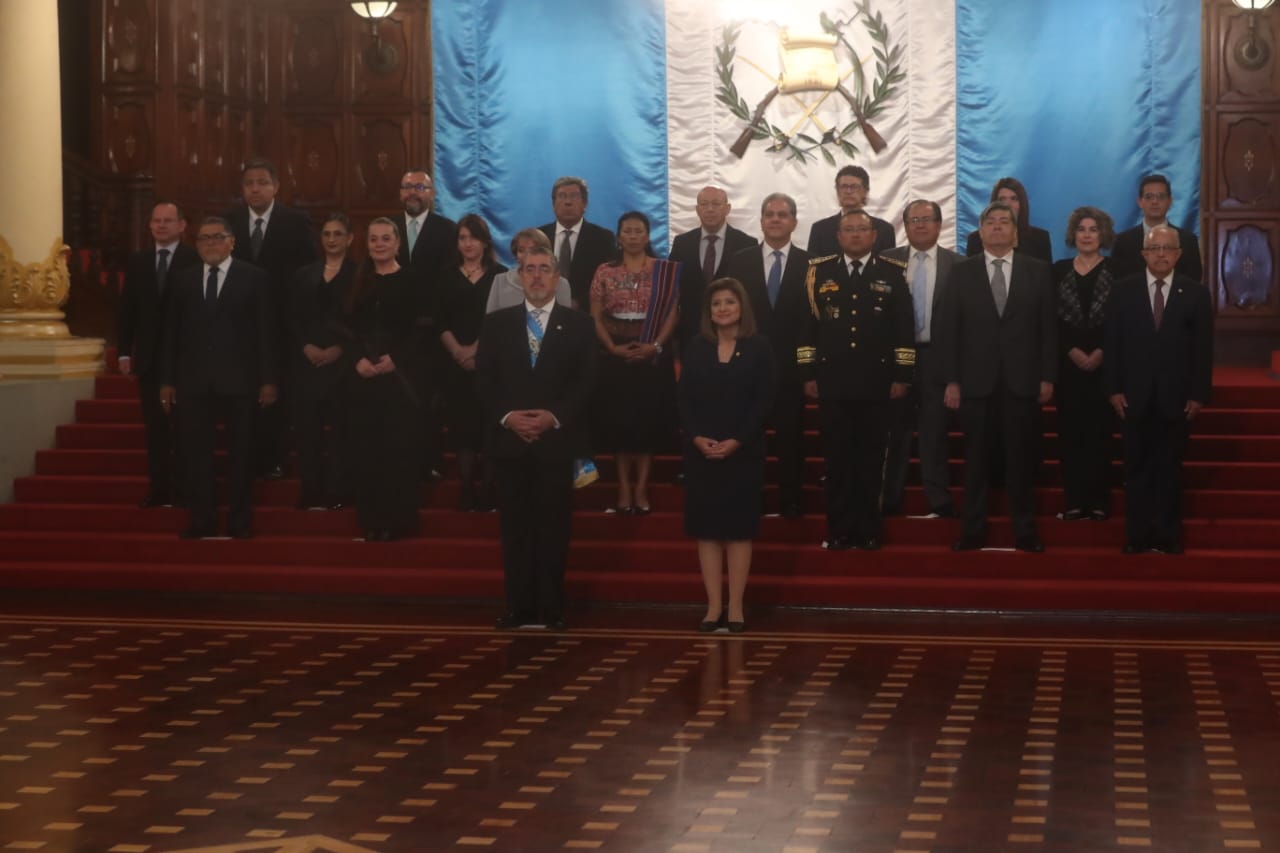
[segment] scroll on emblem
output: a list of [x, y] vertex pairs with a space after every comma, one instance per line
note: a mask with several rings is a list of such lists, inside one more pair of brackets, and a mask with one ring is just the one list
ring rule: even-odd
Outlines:
[[835, 52], [838, 41], [837, 36], [825, 33], [809, 33], [797, 32], [787, 29], [782, 32], [779, 39], [783, 69], [778, 85], [778, 91], [784, 94], [807, 91], [834, 91], [841, 80]]

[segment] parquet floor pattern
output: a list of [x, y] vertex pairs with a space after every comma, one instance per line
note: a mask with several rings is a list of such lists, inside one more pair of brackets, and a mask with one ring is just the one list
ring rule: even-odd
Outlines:
[[0, 850], [154, 853], [174, 851], [558, 851], [562, 850], [823, 853], [835, 851], [1201, 851], [1275, 849], [1280, 843], [1280, 641], [1074, 636], [1048, 637], [909, 632], [751, 633], [736, 637], [626, 627], [504, 633], [464, 625], [55, 616], [0, 614]]

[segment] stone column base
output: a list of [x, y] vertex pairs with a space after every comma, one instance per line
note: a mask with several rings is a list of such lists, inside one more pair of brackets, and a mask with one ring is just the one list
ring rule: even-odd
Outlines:
[[93, 377], [104, 370], [104, 340], [99, 338], [34, 338], [30, 339], [0, 339], [0, 380], [31, 379], [55, 379]]

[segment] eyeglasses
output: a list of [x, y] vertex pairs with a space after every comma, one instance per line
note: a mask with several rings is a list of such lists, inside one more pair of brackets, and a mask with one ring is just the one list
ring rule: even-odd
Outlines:
[[556, 271], [550, 264], [526, 264], [520, 268], [523, 273], [530, 275], [540, 274], [543, 275], [549, 275]]
[[195, 238], [198, 243], [214, 243], [223, 241], [229, 238], [232, 235], [225, 233], [212, 233], [210, 234], [200, 234]]
[[696, 203], [696, 207], [704, 209], [717, 209], [726, 206], [727, 202], [715, 201], [707, 201], [703, 202], [701, 201]]
[[874, 229], [869, 226], [841, 226], [839, 230], [844, 233], [861, 234], [870, 232]]
[[860, 183], [849, 182], [849, 183], [842, 182], [836, 185], [838, 191], [842, 192], [853, 191], [865, 191], [866, 188]]
[[908, 218], [907, 223], [910, 225], [917, 225], [937, 222], [940, 221], [938, 217], [930, 216], [928, 217], [912, 217]]
[[402, 184], [399, 188], [403, 191], [412, 191], [425, 192], [432, 189], [432, 185], [425, 183], [416, 183], [414, 184]]
[[1162, 201], [1170, 198], [1170, 194], [1163, 192], [1148, 192], [1141, 195], [1141, 199], [1145, 201]]
[[1150, 245], [1144, 247], [1143, 252], [1158, 253], [1163, 252], [1172, 253], [1180, 251], [1180, 246], [1176, 245]]

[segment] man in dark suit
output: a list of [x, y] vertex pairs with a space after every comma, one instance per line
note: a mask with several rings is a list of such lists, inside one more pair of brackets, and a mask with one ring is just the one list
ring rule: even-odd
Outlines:
[[268, 278], [261, 269], [231, 257], [234, 241], [227, 221], [211, 216], [202, 222], [197, 235], [197, 248], [203, 263], [181, 272], [175, 281], [165, 325], [160, 400], [165, 412], [180, 405], [181, 451], [186, 471], [184, 480], [190, 509], [190, 523], [182, 538], [208, 538], [216, 535], [214, 462], [216, 423], [220, 416], [225, 419], [230, 453], [228, 532], [234, 539], [251, 537], [252, 458], [255, 410], [276, 403], [277, 349]]
[[[837, 172], [835, 183], [840, 209], [836, 214], [816, 222], [811, 227], [807, 247], [810, 257], [817, 257], [837, 254], [842, 251], [838, 237], [839, 224], [843, 214], [864, 209], [870, 186], [869, 174], [863, 167], [848, 164]], [[876, 217], [871, 217], [876, 236], [872, 252], [879, 254], [896, 245], [896, 235], [892, 224]]]
[[910, 202], [903, 216], [909, 246], [891, 248], [883, 256], [906, 264], [906, 278], [912, 297], [916, 352], [915, 369], [909, 395], [894, 403], [886, 469], [883, 508], [886, 516], [902, 512], [913, 429], [917, 430], [922, 483], [931, 516], [951, 518], [957, 515], [949, 490], [947, 431], [947, 412], [943, 404], [944, 384], [936, 368], [931, 329], [953, 265], [962, 259], [958, 254], [938, 245], [942, 218], [939, 204], [923, 199]]
[[[319, 258], [312, 226], [306, 214], [276, 201], [279, 184], [277, 171], [271, 161], [264, 158], [251, 158], [243, 164], [241, 186], [244, 204], [224, 214], [234, 239], [234, 258], [254, 265], [266, 271], [273, 315], [272, 336], [277, 348], [276, 361], [281, 364], [287, 355], [289, 335], [285, 321], [289, 298], [289, 287], [298, 270]], [[258, 413], [257, 460], [258, 473], [270, 479], [278, 479], [284, 476], [284, 407], [267, 407]]]
[[1151, 549], [1170, 554], [1182, 553], [1181, 531], [1182, 507], [1181, 469], [1190, 423], [1211, 397], [1213, 315], [1210, 294], [1200, 282], [1175, 272], [1181, 251], [1177, 228], [1158, 225], [1145, 236], [1145, 270], [1114, 283], [1107, 310], [1104, 373], [1112, 406], [1123, 421], [1127, 540], [1124, 553], [1136, 553]]
[[590, 303], [590, 286], [597, 268], [602, 264], [613, 259], [617, 252], [615, 236], [612, 231], [589, 222], [584, 217], [588, 202], [588, 189], [586, 181], [580, 177], [566, 176], [555, 180], [551, 193], [555, 221], [540, 227], [551, 242], [562, 274], [569, 280], [574, 306], [586, 312]]
[[487, 454], [495, 461], [500, 498], [500, 517], [507, 612], [496, 621], [502, 630], [540, 623], [553, 630], [563, 630], [563, 580], [571, 527], [574, 458], [582, 453], [586, 403], [592, 388], [596, 347], [594, 322], [584, 313], [554, 303], [559, 273], [555, 258], [547, 248], [535, 247], [524, 256], [519, 271], [525, 302], [487, 315], [481, 334], [477, 358], [477, 378], [485, 413]]
[[819, 401], [826, 469], [827, 538], [823, 546], [830, 550], [881, 548], [881, 504], [891, 402], [906, 396], [914, 367], [914, 341], [911, 297], [903, 276], [904, 264], [874, 255], [875, 232], [870, 215], [860, 210], [843, 215], [838, 232], [841, 254], [811, 259], [805, 284], [811, 319], [796, 356], [805, 379], [805, 392]]
[[933, 328], [941, 377], [945, 382], [944, 405], [959, 412], [965, 440], [964, 506], [961, 537], [952, 547], [957, 551], [981, 549], [987, 540], [988, 448], [1003, 445], [1008, 499], [1016, 548], [1028, 552], [1044, 551], [1036, 531], [1032, 485], [1036, 462], [1040, 407], [1051, 398], [1058, 365], [1056, 316], [1049, 267], [1044, 261], [1014, 251], [1017, 218], [1008, 204], [994, 201], [983, 211], [979, 224], [985, 252], [954, 264]]
[[121, 374], [137, 376], [144, 424], [148, 466], [149, 490], [139, 505], [145, 508], [170, 505], [180, 492], [174, 455], [174, 429], [170, 418], [160, 406], [160, 354], [166, 305], [174, 282], [182, 270], [199, 263], [199, 257], [193, 248], [180, 241], [186, 227], [185, 219], [176, 204], [162, 202], [154, 205], [149, 224], [155, 246], [133, 254], [128, 262], [118, 317], [118, 361]]
[[670, 260], [682, 263], [680, 287], [680, 316], [677, 334], [682, 345], [698, 334], [705, 288], [708, 283], [724, 274], [730, 260], [737, 252], [756, 245], [756, 241], [748, 234], [728, 224], [727, 220], [731, 207], [724, 189], [708, 185], [697, 194], [696, 210], [701, 226], [676, 236], [672, 243]]
[[1167, 215], [1173, 201], [1170, 182], [1163, 174], [1150, 174], [1140, 180], [1137, 203], [1143, 214], [1143, 220], [1140, 224], [1117, 235], [1111, 254], [1111, 265], [1115, 275], [1121, 277], [1138, 274], [1147, 267], [1143, 248], [1146, 237], [1157, 226], [1169, 226], [1176, 231], [1181, 249], [1175, 268], [1175, 274], [1202, 282], [1203, 270], [1198, 240], [1193, 232], [1175, 226], [1168, 222]]
[[797, 224], [797, 208], [794, 199], [784, 193], [772, 193], [765, 198], [761, 207], [761, 227], [764, 245], [745, 248], [730, 257], [724, 274], [739, 280], [746, 291], [759, 332], [770, 341], [776, 363], [777, 386], [769, 424], [774, 431], [774, 452], [778, 459], [778, 512], [789, 519], [803, 516], [802, 491], [804, 455], [803, 430], [804, 395], [802, 378], [794, 356], [808, 323], [808, 306], [804, 285], [809, 255], [790, 241]]

